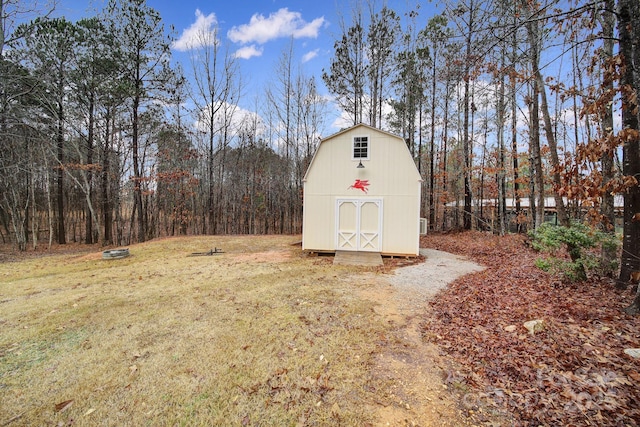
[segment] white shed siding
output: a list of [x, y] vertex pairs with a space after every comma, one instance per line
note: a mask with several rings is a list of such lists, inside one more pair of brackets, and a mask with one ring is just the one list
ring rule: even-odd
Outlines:
[[[405, 196], [402, 198], [395, 197], [393, 202], [385, 203], [385, 216], [392, 219], [384, 221], [383, 228], [383, 233], [384, 239], [383, 252], [391, 254], [407, 254], [418, 255], [419, 245], [419, 210], [420, 212], [419, 200], [414, 196]], [[414, 248], [414, 251], [408, 252], [408, 248]]]
[[[400, 138], [365, 125], [359, 125], [322, 140], [304, 179], [303, 249], [314, 251], [334, 251], [336, 247], [336, 204], [338, 199], [361, 198], [383, 199], [382, 253], [417, 255], [419, 244], [420, 177], [404, 141]], [[369, 158], [362, 161], [364, 168], [360, 169], [356, 168], [360, 159], [353, 159], [352, 144], [354, 136], [367, 136], [369, 140]], [[348, 187], [353, 185], [356, 179], [368, 181], [367, 192]]]
[[303, 228], [302, 243], [304, 250], [308, 250], [331, 251], [335, 250], [335, 235], [333, 230], [335, 230], [335, 198], [328, 195], [317, 195], [313, 197], [304, 196]]

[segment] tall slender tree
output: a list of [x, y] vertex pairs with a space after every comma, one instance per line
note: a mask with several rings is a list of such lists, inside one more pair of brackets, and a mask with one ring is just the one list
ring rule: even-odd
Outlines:
[[[613, 102], [611, 98], [615, 95], [613, 74], [609, 71], [614, 55], [615, 42], [614, 37], [615, 19], [615, 0], [605, 0], [603, 10], [598, 16], [602, 29], [601, 69], [602, 87], [606, 101], [600, 115], [600, 123], [601, 135], [605, 143], [601, 145], [602, 190], [601, 194], [602, 200], [600, 210], [604, 232], [615, 237], [615, 217], [614, 194], [611, 187], [615, 175], [614, 166], [615, 151], [609, 142], [613, 136], [614, 128]], [[609, 276], [613, 275], [612, 265], [614, 265], [616, 257], [616, 248], [606, 244], [602, 249], [602, 261], [603, 271]]]
[[166, 89], [165, 85], [170, 78], [170, 41], [165, 32], [160, 14], [154, 9], [148, 6], [145, 0], [110, 0], [106, 10], [105, 18], [110, 24], [110, 31], [115, 34], [123, 55], [123, 80], [128, 86], [128, 100], [131, 112], [130, 127], [130, 135], [133, 171], [133, 202], [132, 219], [137, 217], [137, 240], [144, 241], [149, 237], [148, 218], [143, 201], [143, 188], [145, 184], [145, 171], [142, 163], [141, 128], [140, 117], [147, 103]]
[[362, 122], [364, 115], [364, 97], [365, 77], [368, 72], [365, 60], [365, 35], [362, 20], [362, 13], [357, 13], [354, 24], [346, 30], [340, 39], [334, 43], [335, 55], [331, 61], [329, 70], [323, 70], [322, 78], [329, 91], [335, 96], [340, 107], [350, 115], [352, 126]]
[[76, 170], [79, 176], [69, 174], [84, 194], [86, 202], [85, 211], [85, 242], [89, 244], [94, 243], [94, 234], [97, 234], [98, 241], [104, 241], [103, 231], [96, 206], [96, 175], [104, 168], [100, 164], [97, 149], [101, 140], [97, 131], [101, 112], [113, 89], [113, 82], [117, 79], [119, 63], [118, 58], [119, 49], [112, 36], [107, 30], [103, 22], [94, 17], [77, 21], [78, 38], [76, 66], [71, 75], [72, 96], [69, 100], [75, 103], [77, 120], [72, 124], [77, 134], [79, 143], [74, 145], [79, 161]]
[[472, 102], [471, 81], [475, 79], [481, 64], [479, 52], [483, 49], [483, 26], [486, 19], [486, 12], [476, 0], [464, 0], [448, 7], [448, 16], [460, 33], [464, 35], [464, 52], [462, 62], [463, 71], [462, 130], [462, 145], [464, 160], [463, 178], [464, 182], [464, 212], [463, 225], [464, 229], [472, 229], [472, 187], [471, 183], [473, 163], [472, 139], [473, 135], [471, 131], [473, 107]]
[[[529, 92], [527, 96], [527, 101], [529, 112], [529, 143], [531, 171], [530, 176], [530, 203], [534, 229], [538, 227], [544, 222], [545, 196], [544, 174], [540, 141], [540, 81], [537, 77], [539, 64], [540, 47], [539, 34], [539, 22], [533, 14], [527, 13], [524, 25], [527, 30], [529, 68], [530, 78], [528, 79], [529, 87]], [[529, 6], [526, 0], [522, 1], [525, 12], [528, 11]]]
[[374, 127], [382, 127], [382, 120], [385, 98], [388, 91], [388, 82], [393, 72], [394, 63], [393, 58], [395, 49], [400, 31], [400, 23], [399, 16], [392, 10], [384, 6], [379, 12], [375, 13], [371, 9], [371, 18], [366, 38], [366, 56], [368, 60], [367, 73], [367, 85], [369, 89], [368, 103], [369, 124]]
[[437, 15], [429, 19], [426, 27], [420, 32], [428, 43], [429, 53], [429, 65], [431, 66], [430, 79], [431, 86], [430, 89], [428, 110], [430, 111], [429, 162], [429, 170], [428, 174], [429, 188], [429, 196], [428, 200], [429, 208], [429, 228], [433, 230], [436, 225], [435, 184], [436, 176], [435, 165], [436, 151], [435, 147], [436, 131], [437, 110], [438, 98], [437, 94], [438, 70], [442, 68], [442, 57], [441, 53], [444, 49], [451, 33], [447, 26], [447, 19], [442, 15]]
[[40, 106], [45, 114], [52, 119], [52, 132], [55, 136], [54, 147], [56, 163], [55, 167], [56, 197], [56, 229], [57, 243], [66, 244], [65, 209], [65, 154], [66, 150], [65, 143], [69, 136], [68, 131], [67, 114], [71, 72], [75, 65], [75, 58], [78, 39], [76, 25], [63, 18], [47, 19], [37, 18], [33, 23], [19, 27], [18, 32], [24, 32], [25, 50], [29, 53], [25, 58], [26, 63], [33, 69], [40, 86], [38, 101]]
[[221, 198], [222, 186], [217, 179], [216, 162], [217, 154], [228, 148], [225, 144], [218, 144], [226, 140], [219, 137], [225, 122], [221, 118], [225, 108], [231, 104], [239, 102], [241, 91], [241, 79], [239, 65], [237, 59], [219, 37], [219, 27], [215, 22], [212, 28], [203, 28], [197, 33], [192, 45], [187, 47], [190, 51], [190, 60], [193, 73], [194, 89], [192, 93], [192, 99], [195, 105], [199, 131], [204, 133], [205, 142], [206, 174], [206, 218], [203, 222], [203, 231], [208, 234], [216, 234], [220, 209], [219, 203]]
[[[623, 244], [619, 280], [627, 283], [633, 275], [640, 275], [640, 128], [639, 123], [640, 75], [640, 31], [637, 24], [640, 19], [640, 4], [634, 0], [618, 0], [618, 26], [620, 54], [623, 62], [620, 84], [621, 88], [622, 110], [622, 128], [620, 135], [623, 142], [623, 173], [627, 186], [624, 196], [623, 237]], [[640, 285], [638, 291], [631, 305], [625, 310], [629, 313], [636, 314], [640, 313]]]

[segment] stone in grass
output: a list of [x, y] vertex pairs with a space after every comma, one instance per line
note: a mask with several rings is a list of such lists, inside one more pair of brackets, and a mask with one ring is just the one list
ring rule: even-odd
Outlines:
[[624, 353], [634, 358], [640, 358], [640, 348], [628, 348], [624, 350]]
[[507, 332], [512, 332], [516, 331], [517, 327], [516, 325], [511, 325], [504, 327], [504, 329]]
[[543, 330], [544, 328], [544, 324], [543, 320], [538, 319], [529, 321], [523, 323], [523, 325], [530, 333], [532, 335]]

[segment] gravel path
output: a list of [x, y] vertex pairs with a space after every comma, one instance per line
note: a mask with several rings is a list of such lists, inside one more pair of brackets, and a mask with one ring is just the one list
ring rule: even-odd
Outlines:
[[480, 271], [485, 268], [463, 257], [449, 253], [432, 249], [427, 249], [421, 248], [419, 253], [425, 257], [425, 262], [405, 267], [397, 268], [394, 275], [390, 275], [387, 279], [396, 289], [400, 293], [408, 292], [420, 295], [422, 300], [426, 300], [430, 298], [449, 283], [461, 276], [474, 272]]
[[378, 407], [376, 413], [377, 425], [408, 425], [458, 427], [473, 425], [461, 412], [456, 401], [443, 382], [446, 361], [442, 359], [436, 346], [424, 340], [421, 324], [429, 310], [428, 301], [449, 283], [463, 275], [482, 270], [483, 267], [460, 256], [432, 249], [419, 249], [426, 260], [422, 263], [396, 268], [393, 274], [383, 276], [379, 287], [369, 294], [367, 298], [378, 302], [375, 311], [396, 327], [393, 338], [379, 355], [374, 370], [377, 376], [387, 381], [389, 385], [382, 393], [387, 399], [386, 404]]

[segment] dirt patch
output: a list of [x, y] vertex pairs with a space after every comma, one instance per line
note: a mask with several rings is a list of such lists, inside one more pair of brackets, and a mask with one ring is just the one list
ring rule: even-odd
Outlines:
[[84, 261], [92, 261], [99, 260], [103, 259], [102, 252], [93, 252], [95, 253], [90, 253], [86, 255], [81, 256], [79, 259], [79, 260]]
[[481, 271], [482, 267], [461, 257], [439, 251], [422, 249], [420, 254], [424, 256], [424, 262], [396, 269], [392, 274], [366, 277], [362, 280], [370, 280], [375, 277], [376, 286], [364, 292], [362, 297], [377, 303], [375, 311], [393, 326], [394, 336], [385, 337], [383, 349], [377, 359], [374, 374], [382, 383], [387, 384], [386, 390], [379, 390], [379, 400], [373, 409], [377, 414], [378, 426], [465, 426], [474, 424], [463, 413], [445, 380], [451, 369], [446, 361], [440, 357], [437, 347], [423, 339], [420, 326], [425, 315], [429, 310], [428, 302], [438, 291], [460, 276], [476, 271]]
[[284, 262], [292, 258], [292, 254], [291, 251], [269, 251], [265, 252], [250, 253], [234, 254], [233, 256], [235, 261], [249, 262], [264, 262], [275, 263]]

